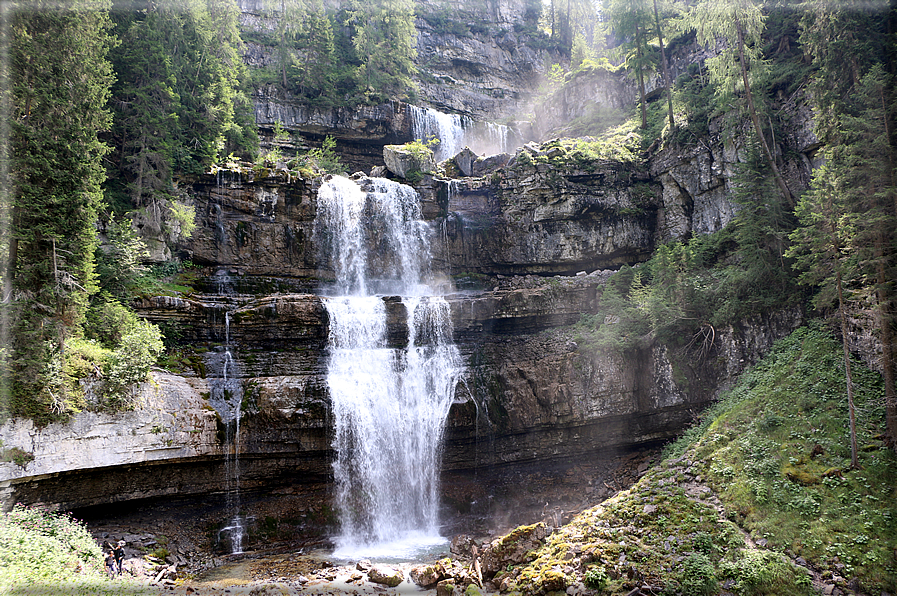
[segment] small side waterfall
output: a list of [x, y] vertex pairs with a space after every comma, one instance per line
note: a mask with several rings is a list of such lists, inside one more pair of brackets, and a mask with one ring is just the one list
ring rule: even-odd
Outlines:
[[[448, 303], [431, 287], [429, 266], [430, 227], [421, 220], [417, 193], [409, 187], [383, 179], [365, 180], [366, 191], [348, 179], [335, 177], [323, 185], [319, 193], [317, 232], [328, 249], [337, 280], [324, 302], [330, 319], [328, 385], [333, 405], [336, 497], [341, 527], [335, 557], [387, 555], [401, 556], [427, 545], [445, 542], [439, 535], [438, 506], [441, 447], [445, 423], [462, 370], [461, 356], [452, 342], [452, 326]], [[390, 308], [404, 314], [408, 342], [389, 338], [387, 321]], [[397, 295], [401, 300], [384, 300], [382, 294]]]
[[240, 423], [243, 392], [237, 362], [233, 357], [230, 336], [230, 322], [231, 314], [228, 310], [225, 314], [225, 342], [223, 352], [211, 353], [206, 365], [215, 376], [210, 379], [210, 402], [219, 414], [224, 425], [225, 475], [225, 495], [228, 520], [219, 531], [218, 539], [229, 546], [229, 550], [232, 554], [243, 553], [244, 521], [240, 513]]

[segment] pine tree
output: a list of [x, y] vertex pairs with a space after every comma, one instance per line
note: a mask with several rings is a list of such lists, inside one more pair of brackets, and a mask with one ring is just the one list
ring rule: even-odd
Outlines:
[[412, 0], [381, 0], [371, 3], [354, 0], [346, 23], [354, 27], [353, 44], [362, 63], [357, 70], [357, 82], [368, 101], [381, 102], [389, 98], [404, 99], [412, 89], [411, 77], [416, 71], [413, 60], [416, 56], [414, 16], [414, 9]]
[[645, 84], [644, 79], [646, 72], [653, 70], [654, 61], [648, 50], [648, 29], [652, 24], [652, 18], [645, 0], [630, 1], [626, 0], [610, 0], [606, 6], [607, 14], [611, 28], [615, 35], [627, 40], [620, 47], [625, 56], [625, 66], [635, 73], [639, 88], [641, 120], [641, 128], [647, 128], [647, 105]]
[[101, 0], [70, 0], [66, 2], [37, 0], [12, 6], [11, 82], [12, 100], [11, 177], [13, 185], [13, 213], [7, 276], [12, 288], [16, 316], [13, 339], [11, 412], [44, 421], [66, 410], [66, 396], [53, 390], [54, 362], [65, 351], [67, 339], [80, 334], [89, 296], [95, 289], [94, 268], [95, 224], [102, 197], [104, 174], [101, 160], [107, 149], [97, 136], [111, 125], [111, 116], [106, 105], [114, 75], [106, 55], [114, 40], [109, 34], [108, 3]]
[[310, 100], [317, 100], [329, 101], [335, 93], [333, 79], [335, 46], [332, 24], [325, 12], [322, 0], [310, 0], [306, 16], [300, 25], [298, 42], [299, 56], [294, 66], [300, 94]]
[[113, 140], [116, 146], [116, 175], [126, 187], [132, 203], [139, 208], [170, 199], [174, 177], [203, 173], [215, 160], [228, 139], [250, 141], [251, 135], [242, 130], [237, 118], [238, 106], [249, 104], [240, 89], [246, 72], [238, 53], [240, 42], [235, 5], [225, 0], [159, 0], [144, 4], [136, 10], [133, 2], [124, 2], [114, 7], [116, 32], [123, 42], [111, 56], [118, 79], [114, 87], [115, 126]]
[[841, 212], [854, 223], [847, 247], [857, 257], [857, 270], [843, 281], [867, 286], [876, 298], [877, 328], [882, 347], [881, 366], [885, 383], [886, 416], [889, 438], [897, 450], [897, 395], [895, 391], [893, 285], [897, 269], [894, 252], [897, 245], [897, 181], [894, 127], [897, 102], [893, 92], [893, 78], [880, 62], [888, 42], [886, 29], [887, 15], [871, 13], [862, 6], [849, 2], [834, 7], [820, 2], [805, 19], [801, 33], [801, 42], [819, 66], [810, 85], [817, 113], [816, 135], [826, 146], [827, 169], [841, 196]]
[[822, 287], [815, 299], [816, 307], [827, 307], [833, 300], [837, 301], [842, 336], [848, 405], [852, 467], [859, 467], [857, 448], [853, 391], [848, 344], [847, 307], [844, 295], [845, 280], [850, 279], [856, 264], [855, 255], [851, 255], [847, 248], [853, 241], [856, 232], [857, 218], [849, 210], [844, 184], [849, 177], [850, 166], [841, 159], [841, 147], [832, 147], [826, 153], [826, 163], [815, 171], [811, 190], [803, 195], [796, 210], [801, 226], [790, 235], [794, 244], [788, 254], [795, 258], [795, 266], [803, 271], [800, 277], [802, 283]]
[[779, 189], [789, 206], [794, 207], [794, 199], [777, 165], [775, 157], [760, 124], [760, 114], [752, 87], [757, 71], [763, 68], [760, 44], [765, 18], [760, 6], [752, 0], [701, 0], [692, 10], [690, 16], [691, 26], [696, 30], [698, 42], [706, 46], [715, 46], [720, 38], [726, 41], [727, 47], [716, 56], [706, 61], [711, 78], [716, 85], [721, 102], [727, 104], [734, 89], [744, 94], [747, 112], [752, 122], [755, 134]]

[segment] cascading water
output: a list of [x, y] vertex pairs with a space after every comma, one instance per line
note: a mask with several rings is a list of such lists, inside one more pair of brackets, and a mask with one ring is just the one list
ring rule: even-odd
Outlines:
[[214, 353], [210, 356], [207, 366], [214, 373], [220, 371], [210, 382], [210, 402], [219, 414], [225, 426], [225, 494], [228, 519], [225, 526], [219, 530], [219, 541], [227, 544], [232, 554], [243, 553], [242, 544], [245, 531], [243, 519], [240, 514], [240, 464], [239, 460], [240, 446], [239, 440], [241, 409], [243, 392], [236, 361], [231, 353], [230, 330], [230, 312], [225, 312], [225, 343], [223, 352]]
[[446, 114], [433, 109], [411, 106], [412, 120], [412, 134], [415, 139], [425, 141], [434, 138], [440, 139], [434, 151], [434, 156], [437, 162], [454, 157], [466, 146], [479, 155], [485, 155], [513, 151], [510, 129], [506, 126], [490, 122], [474, 122], [469, 118], [455, 114]]
[[434, 152], [434, 156], [437, 162], [453, 157], [464, 148], [464, 120], [461, 115], [441, 113], [431, 108], [422, 108], [411, 105], [412, 117], [412, 134], [415, 139], [425, 141], [436, 137], [440, 141]]
[[[360, 556], [406, 556], [427, 545], [443, 543], [438, 524], [439, 473], [444, 426], [462, 370], [460, 355], [453, 343], [449, 305], [443, 297], [435, 295], [428, 266], [430, 227], [421, 220], [417, 193], [409, 187], [383, 179], [366, 179], [367, 192], [347, 178], [335, 177], [320, 187], [317, 230], [329, 252], [337, 280], [323, 300], [330, 319], [328, 385], [333, 406], [336, 498], [341, 526], [335, 556], [349, 558]], [[408, 340], [404, 345], [391, 344], [387, 327], [387, 308], [404, 309]], [[383, 294], [401, 296], [401, 303], [384, 300]]]

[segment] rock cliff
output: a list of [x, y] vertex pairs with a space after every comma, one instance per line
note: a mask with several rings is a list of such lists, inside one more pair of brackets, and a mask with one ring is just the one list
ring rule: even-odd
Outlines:
[[[523, 148], [504, 166], [488, 168], [480, 178], [424, 176], [419, 183], [422, 210], [434, 231], [433, 268], [454, 277], [464, 290], [448, 293], [456, 340], [467, 367], [450, 414], [444, 458], [445, 470], [462, 470], [597, 457], [611, 451], [659, 442], [674, 437], [713, 396], [775, 340], [799, 324], [799, 312], [773, 313], [720, 333], [711, 351], [699, 358], [653, 345], [625, 355], [594, 346], [577, 325], [582, 316], [601, 312], [600, 291], [615, 266], [643, 261], [666, 232], [664, 185], [653, 177], [651, 163], [605, 159], [583, 162], [569, 146], [557, 142]], [[179, 250], [202, 268], [191, 295], [145, 297], [135, 304], [141, 314], [178, 338], [166, 371], [156, 371], [137, 410], [114, 415], [82, 413], [70, 423], [36, 430], [25, 422], [10, 422], [0, 430], [4, 443], [35, 455], [25, 466], [3, 464], [3, 500], [41, 501], [72, 507], [153, 496], [222, 493], [227, 458], [239, 444], [242, 488], [327, 480], [332, 455], [326, 374], [328, 319], [317, 286], [333, 275], [318, 249], [315, 222], [318, 180], [295, 179], [280, 172], [221, 172], [196, 181], [192, 194], [200, 224], [193, 238]], [[395, 346], [408, 342], [402, 301], [384, 296], [390, 340]], [[707, 216], [708, 206], [682, 211], [683, 230], [717, 229], [725, 219]], [[238, 439], [227, 440], [229, 415], [220, 404], [225, 388], [237, 397], [241, 414]], [[701, 188], [700, 174], [667, 155], [663, 172], [679, 172], [686, 188]]]

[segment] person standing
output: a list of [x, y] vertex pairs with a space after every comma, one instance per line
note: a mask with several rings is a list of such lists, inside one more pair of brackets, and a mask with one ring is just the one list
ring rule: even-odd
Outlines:
[[115, 565], [117, 569], [118, 574], [121, 575], [122, 571], [122, 563], [125, 555], [124, 551], [125, 541], [120, 539], [112, 551], [112, 553], [114, 556]]

